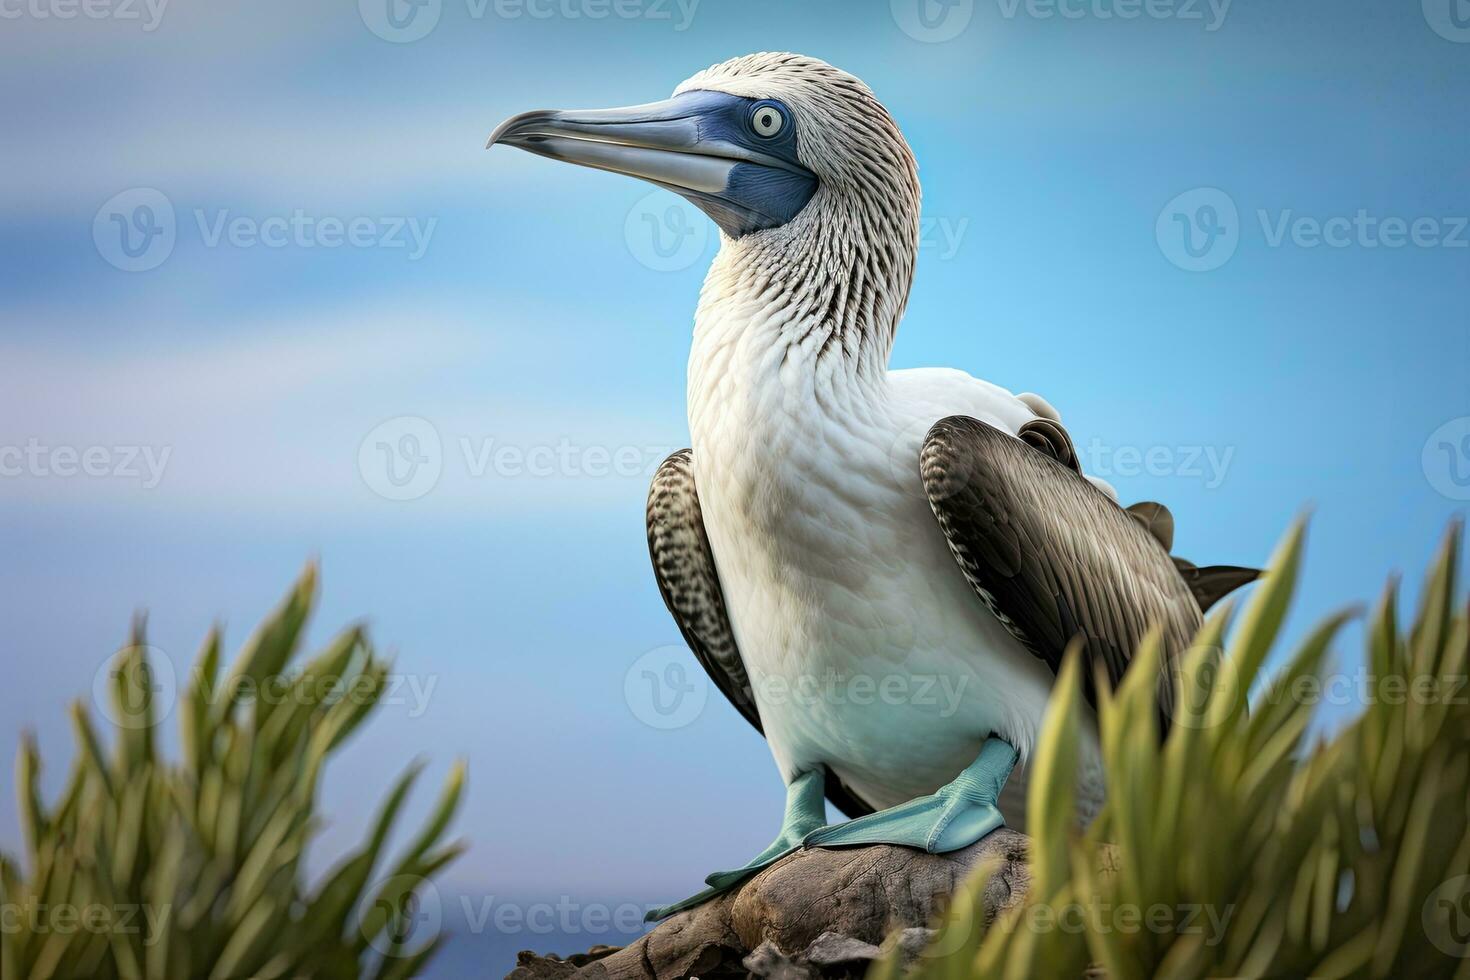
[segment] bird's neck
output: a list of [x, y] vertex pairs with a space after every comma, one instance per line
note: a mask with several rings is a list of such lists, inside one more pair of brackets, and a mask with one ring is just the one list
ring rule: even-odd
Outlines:
[[778, 398], [784, 414], [843, 414], [883, 393], [891, 347], [911, 284], [918, 222], [879, 216], [887, 227], [870, 227], [871, 212], [816, 199], [797, 219], [772, 232], [725, 240], [705, 280], [699, 303], [689, 367], [689, 411], [692, 431], [714, 424], [758, 424], [774, 411], [772, 402]]

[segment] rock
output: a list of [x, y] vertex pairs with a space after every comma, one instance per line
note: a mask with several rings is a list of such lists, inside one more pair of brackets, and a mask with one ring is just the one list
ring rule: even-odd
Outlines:
[[880, 955], [881, 951], [878, 946], [854, 938], [829, 931], [822, 934], [801, 954], [806, 961], [817, 967], [833, 967], [859, 963], [865, 966]]
[[622, 947], [598, 945], [583, 953], [563, 958], [554, 954], [541, 956], [530, 951], [519, 951], [518, 966], [507, 975], [508, 980], [556, 980], [574, 975], [578, 970], [593, 962], [618, 951]]
[[861, 977], [880, 953], [896, 945], [905, 963], [919, 956], [933, 936], [932, 926], [955, 890], [983, 860], [1000, 863], [980, 897], [986, 920], [1022, 901], [1029, 881], [1026, 836], [1005, 828], [962, 850], [939, 856], [888, 845], [842, 849], [798, 850], [752, 878], [737, 890], [668, 919], [635, 942], [623, 948], [599, 947], [569, 958], [522, 953], [509, 980], [669, 980], [761, 977], [767, 980], [808, 980], [812, 978]]
[[771, 941], [766, 941], [742, 960], [742, 964], [751, 975], [769, 980], [808, 980], [812, 975], [811, 971], [784, 954]]
[[927, 949], [937, 933], [935, 929], [919, 927], [910, 927], [890, 935], [889, 943], [897, 946], [901, 960], [906, 966], [921, 955]]

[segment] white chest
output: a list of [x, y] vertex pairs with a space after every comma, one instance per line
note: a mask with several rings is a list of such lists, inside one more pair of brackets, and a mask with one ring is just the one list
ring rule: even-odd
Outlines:
[[1029, 744], [1050, 687], [1049, 673], [982, 606], [957, 568], [922, 491], [917, 470], [921, 438], [941, 411], [892, 403], [882, 393], [846, 392], [839, 398], [777, 381], [761, 389], [735, 385], [728, 373], [713, 388], [724, 389], [717, 405], [690, 392], [694, 464], [704, 517], [734, 630], [773, 753], [787, 777], [819, 763], [829, 765], [869, 799], [888, 805], [934, 790], [970, 762], [990, 731], [1004, 732], [1022, 746]]

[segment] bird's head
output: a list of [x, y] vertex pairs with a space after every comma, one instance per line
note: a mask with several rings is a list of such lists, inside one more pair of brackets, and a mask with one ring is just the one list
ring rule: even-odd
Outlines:
[[503, 143], [555, 159], [641, 178], [683, 195], [713, 219], [729, 241], [782, 247], [798, 236], [837, 238], [879, 251], [874, 262], [903, 279], [900, 292], [906, 296], [918, 234], [919, 190], [915, 161], [895, 122], [862, 80], [816, 59], [787, 53], [761, 53], [737, 58], [705, 69], [681, 84], [668, 100], [618, 109], [533, 111], [514, 116], [495, 128], [488, 145]]

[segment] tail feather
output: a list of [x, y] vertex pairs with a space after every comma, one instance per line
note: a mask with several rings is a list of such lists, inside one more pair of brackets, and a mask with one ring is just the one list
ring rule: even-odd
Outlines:
[[1230, 592], [1259, 578], [1263, 572], [1259, 569], [1225, 565], [1198, 567], [1183, 559], [1174, 557], [1175, 565], [1203, 611], [1208, 611], [1213, 605]]

